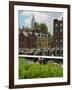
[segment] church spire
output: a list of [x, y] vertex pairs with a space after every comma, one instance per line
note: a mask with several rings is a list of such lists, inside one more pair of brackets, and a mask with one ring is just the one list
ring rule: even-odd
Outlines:
[[33, 14], [31, 24], [31, 29], [34, 29], [35, 23], [34, 12]]

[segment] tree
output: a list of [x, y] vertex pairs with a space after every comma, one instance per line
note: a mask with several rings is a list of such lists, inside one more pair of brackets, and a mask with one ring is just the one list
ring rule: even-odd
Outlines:
[[35, 29], [39, 29], [39, 23], [35, 22]]
[[48, 44], [50, 48], [52, 47], [53, 43], [53, 37], [48, 31]]
[[31, 30], [31, 29], [27, 27], [25, 28], [24, 29], [25, 32], [30, 32]]
[[47, 25], [44, 23], [40, 23], [39, 28], [40, 28], [40, 32], [43, 33], [47, 33], [48, 31]]
[[41, 33], [47, 33], [48, 31], [47, 25], [44, 23], [40, 23], [40, 24], [36, 22], [35, 23], [35, 28], [36, 30], [40, 30]]

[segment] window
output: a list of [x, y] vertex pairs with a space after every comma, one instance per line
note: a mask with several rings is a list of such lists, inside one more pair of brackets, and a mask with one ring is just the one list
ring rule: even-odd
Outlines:
[[59, 30], [55, 29], [55, 33], [56, 32]]
[[56, 46], [57, 48], [57, 43]]
[[55, 24], [55, 27], [58, 27], [58, 24]]
[[60, 32], [62, 32], [63, 31], [61, 27]]
[[57, 43], [57, 38], [56, 41]]
[[64, 41], [62, 40], [61, 38], [60, 42]]
[[61, 22], [60, 27], [62, 27], [62, 23]]
[[47, 39], [44, 41], [47, 42]]
[[62, 48], [63, 46], [61, 43], [60, 47]]
[[55, 39], [58, 37], [54, 36], [54, 40]]
[[47, 46], [47, 43], [44, 45]]

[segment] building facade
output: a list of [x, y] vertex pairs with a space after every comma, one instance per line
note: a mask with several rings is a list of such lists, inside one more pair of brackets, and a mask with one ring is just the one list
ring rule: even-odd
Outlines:
[[19, 48], [29, 48], [27, 49], [36, 48], [48, 48], [48, 36], [45, 34], [46, 35], [40, 34], [35, 33], [25, 32], [24, 31], [20, 33], [19, 36]]
[[28, 32], [22, 31], [24, 32], [19, 33], [19, 48], [28, 49], [32, 48], [36, 48], [36, 44], [37, 38], [35, 34]]
[[53, 44], [54, 48], [63, 48], [63, 17], [62, 20], [54, 19], [53, 24]]
[[37, 48], [48, 48], [48, 36], [45, 34], [40, 34], [38, 35], [37, 36], [37, 42], [36, 40], [37, 44]]

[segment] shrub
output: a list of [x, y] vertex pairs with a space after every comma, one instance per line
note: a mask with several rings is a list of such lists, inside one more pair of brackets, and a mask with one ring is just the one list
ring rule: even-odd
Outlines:
[[19, 79], [23, 79], [32, 78], [42, 78], [55, 77], [62, 77], [63, 75], [63, 69], [60, 64], [59, 64], [52, 62], [44, 65], [42, 64], [33, 63], [31, 64], [27, 64], [25, 63], [25, 59], [24, 58], [20, 58], [19, 61]]

